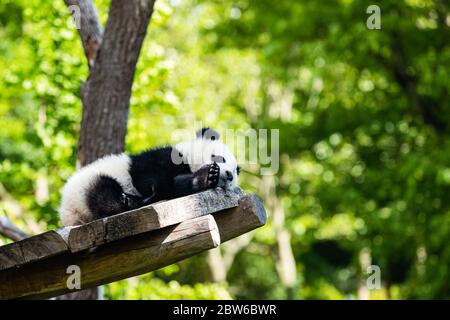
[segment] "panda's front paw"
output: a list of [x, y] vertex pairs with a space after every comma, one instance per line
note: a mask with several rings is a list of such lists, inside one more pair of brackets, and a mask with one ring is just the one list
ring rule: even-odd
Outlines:
[[202, 190], [207, 189], [214, 188], [218, 185], [220, 173], [220, 168], [218, 164], [214, 162], [214, 163], [209, 164], [204, 166], [198, 170], [195, 174], [195, 184], [196, 182], [198, 188]]
[[217, 186], [219, 181], [220, 173], [220, 168], [218, 164], [214, 162], [214, 163], [211, 164], [208, 173], [208, 186], [209, 188], [213, 188]]

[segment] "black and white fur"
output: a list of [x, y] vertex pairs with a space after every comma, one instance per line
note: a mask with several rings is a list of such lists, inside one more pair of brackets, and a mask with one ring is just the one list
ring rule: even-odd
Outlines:
[[93, 220], [131, 210], [151, 203], [187, 195], [210, 188], [221, 187], [227, 189], [236, 187], [239, 171], [235, 157], [225, 144], [219, 141], [219, 134], [214, 130], [206, 128], [198, 131], [195, 139], [170, 146], [155, 148], [136, 155], [119, 154], [106, 156], [80, 169], [70, 177], [62, 191], [62, 199], [59, 211], [62, 222], [65, 226], [82, 224]]

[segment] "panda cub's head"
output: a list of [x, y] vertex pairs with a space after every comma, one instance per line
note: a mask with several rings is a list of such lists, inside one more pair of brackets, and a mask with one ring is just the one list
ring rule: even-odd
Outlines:
[[183, 162], [189, 165], [191, 172], [195, 172], [206, 164], [217, 163], [220, 169], [220, 176], [218, 186], [227, 189], [232, 189], [238, 185], [239, 166], [238, 165], [235, 156], [227, 146], [219, 140], [220, 136], [215, 130], [208, 128], [204, 128], [196, 132], [196, 138], [192, 140], [183, 142], [174, 147], [180, 152], [183, 159]]

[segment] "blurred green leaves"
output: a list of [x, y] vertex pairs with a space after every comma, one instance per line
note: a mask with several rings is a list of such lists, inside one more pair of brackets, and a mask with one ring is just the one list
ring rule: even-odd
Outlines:
[[[282, 204], [295, 258], [298, 281], [294, 290], [294, 298], [355, 298], [364, 275], [359, 259], [360, 251], [368, 249], [373, 263], [381, 267], [383, 289], [372, 292], [372, 298], [449, 298], [450, 232], [450, 110], [449, 99], [450, 47], [449, 6], [443, 1], [378, 1], [381, 11], [381, 30], [367, 30], [366, 23], [368, 1], [248, 1], [158, 0], [154, 14], [135, 74], [126, 147], [127, 151], [134, 152], [156, 145], [173, 143], [173, 130], [190, 128], [195, 121], [220, 129], [280, 129], [280, 171], [276, 178], [276, 195]], [[50, 3], [40, 1], [4, 0], [0, 3], [0, 70], [0, 183], [23, 208], [23, 214], [14, 217], [21, 227], [30, 229], [37, 220], [41, 229], [59, 226], [57, 209], [60, 187], [75, 169], [76, 147], [81, 116], [80, 87], [88, 72], [78, 35], [68, 22], [70, 18], [62, 0]], [[236, 254], [225, 283], [212, 284], [205, 255], [200, 255], [158, 272], [108, 285], [106, 291], [108, 298], [191, 299], [224, 298], [265, 299], [287, 298], [275, 265], [277, 253], [276, 233], [270, 218], [267, 227], [257, 231], [249, 245]], [[260, 178], [247, 164], [242, 164], [243, 172], [239, 181], [247, 191], [260, 191]], [[106, 22], [108, 1], [96, 1], [102, 22]], [[0, 207], [13, 211], [3, 198]], [[42, 196], [42, 188], [48, 188], [49, 197]], [[400, 66], [397, 54], [405, 64]]]

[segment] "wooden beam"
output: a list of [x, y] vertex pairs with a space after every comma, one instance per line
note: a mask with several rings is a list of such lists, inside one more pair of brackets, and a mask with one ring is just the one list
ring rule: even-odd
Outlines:
[[203, 251], [214, 248], [221, 243], [265, 224], [266, 218], [264, 209], [259, 199], [253, 195], [245, 195], [239, 201], [239, 206], [235, 208], [224, 210], [215, 214], [215, 218], [210, 215], [202, 216], [187, 220], [178, 224], [109, 242], [88, 250], [73, 253], [68, 250], [61, 254], [29, 263], [17, 268], [11, 268], [0, 271], [0, 299], [23, 298], [46, 298], [74, 291], [67, 288], [66, 283], [70, 274], [65, 273], [70, 265], [79, 266], [81, 271], [81, 289], [88, 288], [149, 272], [168, 265]]
[[23, 240], [0, 247], [0, 271], [8, 268], [19, 267], [25, 264], [54, 256], [65, 252], [69, 250], [66, 239], [67, 235], [64, 228], [60, 230], [51, 230], [41, 234], [27, 238]]
[[236, 207], [241, 196], [240, 190], [226, 192], [218, 188], [175, 199], [154, 204], [131, 211], [94, 221], [90, 223], [74, 227], [68, 227], [57, 230], [53, 230], [13, 243], [0, 247], [0, 270], [18, 266], [43, 259], [69, 251], [74, 253], [92, 248], [102, 244], [176, 224], [186, 220], [202, 216], [226, 209]]
[[263, 205], [260, 199], [255, 194], [248, 194], [239, 199], [239, 206], [236, 208], [226, 210], [215, 213], [214, 216], [219, 229], [220, 237], [222, 243], [266, 224], [266, 213]]
[[110, 242], [134, 235], [176, 224], [186, 220], [202, 216], [237, 206], [240, 197], [239, 193], [231, 191], [225, 192], [222, 189], [218, 188], [175, 199], [154, 204], [124, 213], [98, 220], [92, 222], [70, 230], [68, 238], [68, 245], [71, 252], [78, 252], [101, 244]]

